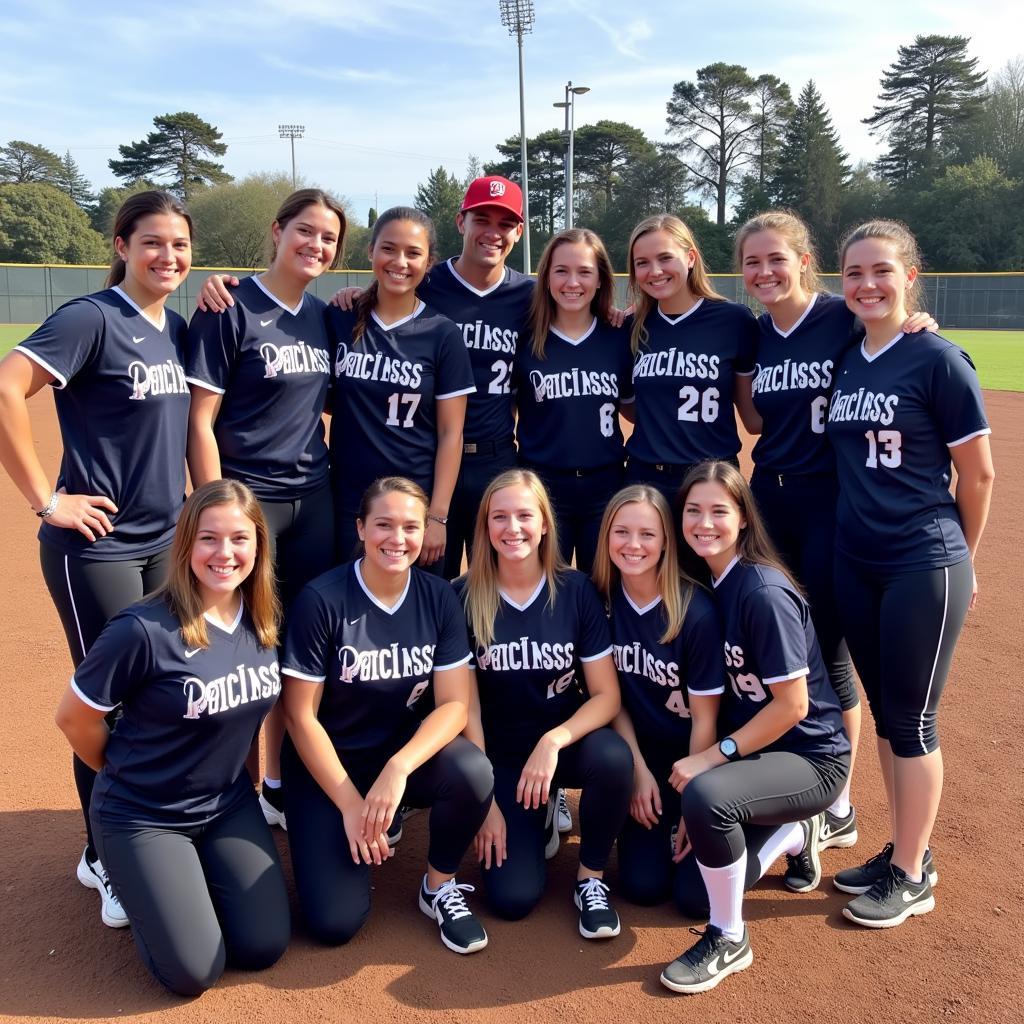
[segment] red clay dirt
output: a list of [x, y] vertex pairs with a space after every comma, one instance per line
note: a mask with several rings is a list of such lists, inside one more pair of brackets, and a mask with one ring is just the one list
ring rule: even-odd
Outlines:
[[[851, 1022], [1020, 1021], [1024, 981], [1019, 939], [1022, 905], [1021, 736], [1023, 699], [1013, 689], [1021, 681], [1021, 511], [1024, 507], [1024, 394], [987, 393], [998, 475], [993, 512], [978, 561], [980, 605], [968, 618], [944, 701], [942, 732], [947, 774], [945, 799], [932, 844], [940, 878], [936, 911], [888, 932], [873, 932], [847, 924], [839, 913], [846, 898], [832, 889], [831, 874], [877, 851], [887, 837], [886, 813], [869, 724], [853, 787], [862, 836], [857, 848], [825, 852], [821, 889], [801, 897], [784, 892], [776, 869], [746, 901], [755, 964], [713, 992], [695, 997], [672, 996], [658, 982], [659, 969], [695, 938], [671, 907], [640, 909], [619, 901], [623, 934], [606, 944], [581, 940], [570, 895], [577, 838], [572, 835], [551, 865], [544, 903], [527, 921], [511, 924], [489, 919], [490, 947], [476, 956], [461, 958], [443, 949], [433, 924], [416, 908], [416, 889], [425, 854], [425, 814], [410, 819], [396, 858], [375, 874], [374, 910], [366, 928], [346, 948], [326, 949], [313, 944], [297, 919], [292, 944], [282, 961], [264, 974], [228, 973], [214, 990], [193, 1001], [173, 997], [152, 981], [136, 957], [130, 934], [101, 925], [97, 897], [74, 878], [84, 836], [70, 772], [70, 751], [53, 723], [53, 712], [71, 671], [64, 639], [39, 573], [34, 519], [6, 477], [0, 480], [0, 507], [6, 540], [2, 562], [0, 661], [8, 707], [0, 725], [0, 877], [3, 930], [0, 945], [0, 1020], [145, 1020], [158, 1012], [166, 1022], [341, 1021], [483, 1024], [513, 1021], [655, 1021], [678, 1020]], [[44, 464], [55, 475], [60, 448], [51, 401], [42, 395], [31, 403], [35, 435]], [[468, 863], [460, 879], [475, 883], [479, 872]]]

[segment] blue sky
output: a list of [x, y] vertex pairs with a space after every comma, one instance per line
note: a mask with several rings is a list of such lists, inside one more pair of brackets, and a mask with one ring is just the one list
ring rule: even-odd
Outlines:
[[[155, 115], [189, 109], [219, 127], [229, 147], [224, 166], [237, 178], [254, 171], [290, 171], [289, 143], [278, 138], [279, 122], [305, 124], [307, 136], [295, 144], [299, 174], [348, 198], [358, 213], [409, 201], [432, 167], [444, 166], [461, 177], [470, 152], [484, 161], [495, 158], [494, 144], [519, 130], [517, 47], [500, 23], [497, 0], [307, 0], [298, 5], [275, 0], [178, 1], [152, 16], [158, 6], [34, 0], [7, 0], [0, 11], [0, 142], [22, 139], [71, 153], [96, 187], [117, 183], [106, 166], [119, 145], [145, 137]], [[569, 78], [593, 90], [576, 101], [576, 126], [603, 118], [628, 121], [656, 140], [665, 138], [665, 107], [673, 85], [714, 60], [745, 65], [752, 74], [774, 73], [789, 83], [795, 96], [810, 77], [817, 82], [852, 160], [871, 159], [879, 149], [859, 120], [871, 112], [882, 70], [895, 59], [897, 47], [921, 32], [970, 35], [972, 53], [991, 71], [1024, 52], [1024, 38], [1012, 28], [1007, 0], [864, 2], [830, 5], [805, 0], [776, 4], [720, 0], [715, 5], [673, 2], [644, 6], [631, 3], [535, 0], [536, 24], [525, 42], [527, 135], [562, 126], [563, 112], [553, 108]]]

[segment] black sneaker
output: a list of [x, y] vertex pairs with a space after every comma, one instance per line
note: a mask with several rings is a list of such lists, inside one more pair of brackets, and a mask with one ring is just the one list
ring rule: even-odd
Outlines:
[[259, 803], [265, 819], [270, 826], [277, 825], [287, 832], [284, 798], [284, 789], [282, 785], [274, 789], [263, 784], [259, 797]]
[[851, 807], [849, 814], [844, 818], [833, 814], [827, 809], [824, 813], [824, 821], [821, 828], [819, 844], [819, 851], [831, 848], [846, 848], [854, 846], [858, 839], [858, 835], [855, 808]]
[[572, 816], [568, 804], [565, 789], [561, 788], [557, 792], [557, 825], [559, 833], [564, 834], [571, 832], [572, 828]]
[[403, 834], [404, 808], [400, 807], [396, 812], [386, 834], [387, 841], [390, 848], [394, 848], [400, 841]]
[[727, 938], [720, 929], [709, 924], [703, 932], [693, 928], [689, 930], [701, 937], [691, 948], [665, 967], [660, 977], [661, 983], [674, 992], [692, 994], [706, 991], [715, 987], [727, 976], [750, 967], [753, 957], [746, 926], [740, 940], [735, 942]]
[[[839, 872], [834, 876], [833, 883], [838, 890], [856, 895], [865, 893], [881, 878], [885, 875], [889, 866], [893, 850], [892, 842], [886, 844], [882, 851], [862, 864]], [[939, 878], [930, 849], [926, 849], [922, 864], [923, 871], [927, 876], [931, 886], [936, 886]]]
[[912, 882], [901, 868], [889, 863], [886, 871], [868, 891], [858, 896], [843, 908], [843, 916], [857, 924], [876, 929], [895, 927], [911, 916], [922, 915], [934, 910], [935, 902], [930, 881], [927, 872], [923, 872], [922, 880], [917, 883]]
[[589, 939], [601, 939], [615, 937], [620, 933], [620, 921], [617, 913], [611, 905], [609, 900], [610, 888], [600, 879], [591, 877], [576, 882], [574, 889], [574, 902], [579, 911], [579, 931], [582, 936]]
[[468, 907], [463, 893], [474, 891], [474, 886], [467, 884], [457, 884], [454, 878], [445, 883], [434, 893], [427, 892], [424, 876], [419, 893], [419, 907], [427, 915], [435, 919], [439, 926], [442, 941], [446, 947], [460, 954], [469, 954], [484, 948], [488, 941], [486, 931]]
[[804, 835], [804, 846], [797, 855], [787, 855], [787, 868], [783, 879], [785, 887], [795, 893], [809, 892], [817, 888], [821, 879], [821, 865], [819, 855], [819, 840], [823, 815], [817, 814], [810, 818], [800, 822]]

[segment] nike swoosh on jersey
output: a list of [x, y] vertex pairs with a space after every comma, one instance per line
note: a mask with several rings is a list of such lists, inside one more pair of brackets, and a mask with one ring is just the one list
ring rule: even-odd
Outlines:
[[145, 336], [139, 337], [132, 336], [133, 343], [138, 344], [145, 340]]
[[260, 325], [265, 327], [271, 325], [273, 322], [273, 318], [266, 320], [260, 320]]
[[198, 648], [190, 651], [186, 650], [184, 653], [187, 660], [197, 654], [205, 648]]

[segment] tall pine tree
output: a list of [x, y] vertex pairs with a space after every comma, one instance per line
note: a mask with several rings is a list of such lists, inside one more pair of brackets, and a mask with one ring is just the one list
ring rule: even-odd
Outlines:
[[53, 183], [66, 194], [82, 209], [90, 211], [96, 200], [91, 184], [81, 171], [71, 153], [69, 149], [59, 161], [59, 172]]
[[459, 212], [464, 192], [463, 184], [456, 175], [449, 173], [443, 166], [431, 170], [425, 183], [418, 184], [414, 202], [415, 207], [428, 214], [434, 223], [438, 246], [438, 258], [443, 259], [458, 255], [461, 250], [461, 240], [456, 223], [456, 217]]

